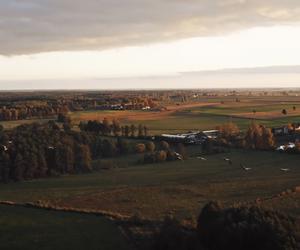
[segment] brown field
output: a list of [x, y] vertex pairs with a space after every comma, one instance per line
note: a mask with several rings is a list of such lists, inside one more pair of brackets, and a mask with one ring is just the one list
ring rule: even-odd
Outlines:
[[77, 112], [72, 114], [72, 118], [76, 121], [100, 120], [106, 118], [111, 120], [114, 119], [127, 122], [131, 121], [148, 120], [159, 120], [167, 117], [179, 111], [193, 108], [217, 105], [217, 103], [205, 103], [199, 102], [201, 103], [193, 103], [178, 105], [170, 105], [166, 107], [166, 110], [158, 111], [133, 111], [129, 110], [119, 111], [111, 111]]

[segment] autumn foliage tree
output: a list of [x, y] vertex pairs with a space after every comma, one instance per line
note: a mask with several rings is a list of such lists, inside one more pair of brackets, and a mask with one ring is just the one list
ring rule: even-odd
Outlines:
[[217, 127], [217, 130], [219, 130], [219, 137], [227, 143], [232, 141], [236, 139], [239, 135], [240, 134], [240, 130], [236, 124], [232, 122], [229, 122]]
[[136, 153], [144, 153], [146, 148], [145, 144], [141, 143], [139, 143], [135, 145], [135, 149]]
[[265, 127], [266, 126], [259, 125], [253, 122], [248, 129], [246, 133], [245, 139], [245, 143], [246, 147], [254, 149], [261, 149], [265, 150], [272, 149], [275, 145], [275, 139], [273, 134], [271, 130], [270, 129]]
[[155, 144], [151, 141], [150, 141], [146, 143], [146, 150], [149, 152], [154, 152], [155, 148]]

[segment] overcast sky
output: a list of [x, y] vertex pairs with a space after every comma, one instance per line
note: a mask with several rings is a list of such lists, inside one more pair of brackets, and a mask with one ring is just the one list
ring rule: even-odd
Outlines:
[[298, 0], [126, 0], [0, 0], [0, 89], [53, 89], [61, 88], [65, 89], [150, 88], [257, 87], [300, 87], [300, 13], [300, 4]]

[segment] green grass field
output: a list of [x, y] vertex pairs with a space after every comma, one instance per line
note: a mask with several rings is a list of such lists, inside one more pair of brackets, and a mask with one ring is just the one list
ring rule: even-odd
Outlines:
[[[40, 200], [63, 206], [70, 206], [78, 208], [89, 208], [115, 212], [127, 215], [138, 214], [148, 218], [161, 219], [166, 215], [171, 214], [184, 219], [195, 219], [201, 207], [210, 200], [220, 200], [230, 204], [241, 201], [252, 201], [259, 197], [262, 198], [271, 196], [285, 190], [299, 185], [300, 176], [299, 155], [291, 155], [272, 152], [264, 152], [235, 150], [227, 153], [207, 156], [208, 161], [202, 161], [196, 158], [198, 148], [193, 148], [192, 158], [183, 162], [173, 162], [145, 165], [135, 165], [133, 159], [123, 168], [119, 168], [86, 175], [66, 176], [60, 178], [14, 183], [0, 186], [0, 196], [2, 200], [23, 201], [35, 201]], [[240, 168], [240, 163], [252, 168], [248, 173]], [[222, 157], [230, 157], [234, 165], [228, 165]], [[296, 215], [300, 215], [300, 209], [289, 208]], [[283, 173], [279, 168], [290, 168], [291, 172]], [[126, 159], [121, 158], [120, 162], [126, 163]], [[299, 199], [295, 201], [298, 207], [300, 201]]]
[[102, 217], [97, 216], [41, 210], [32, 208], [15, 207], [0, 205], [0, 250], [65, 250], [70, 249], [74, 250], [91, 249], [113, 250], [117, 249], [124, 250], [130, 249], [125, 239], [115, 224]]
[[[173, 115], [163, 119], [159, 120], [145, 120], [135, 121], [136, 124], [146, 124], [149, 128], [151, 134], [174, 133], [180, 133], [190, 131], [205, 130], [209, 130], [214, 129], [218, 126], [230, 121], [237, 124], [241, 130], [246, 130], [249, 126], [253, 120], [248, 118], [238, 118], [225, 114], [208, 113], [208, 110], [207, 113], [189, 112], [179, 112]], [[265, 125], [268, 127], [276, 127], [284, 125], [295, 122], [300, 122], [300, 117], [283, 117], [276, 119], [261, 119], [257, 121], [257, 123]]]

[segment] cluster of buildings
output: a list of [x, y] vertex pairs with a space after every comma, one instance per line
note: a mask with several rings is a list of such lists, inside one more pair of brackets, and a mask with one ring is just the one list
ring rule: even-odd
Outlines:
[[295, 133], [300, 133], [300, 123], [294, 123], [289, 125], [278, 127], [272, 128], [272, 132], [275, 136], [286, 135], [292, 134]]
[[200, 144], [207, 140], [208, 139], [216, 139], [219, 133], [219, 131], [217, 130], [209, 130], [205, 131], [195, 131], [182, 134], [163, 134], [158, 138], [169, 142], [179, 143], [192, 144]]

